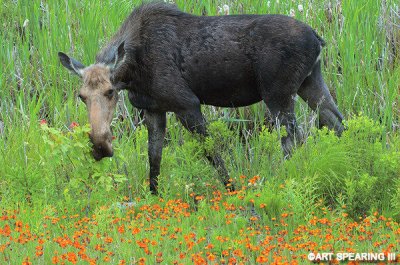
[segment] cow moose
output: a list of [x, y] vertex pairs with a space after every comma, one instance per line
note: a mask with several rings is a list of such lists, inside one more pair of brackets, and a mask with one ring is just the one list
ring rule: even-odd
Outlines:
[[[134, 107], [145, 110], [145, 123], [148, 129], [148, 152], [150, 167], [150, 191], [156, 195], [166, 124], [166, 112], [173, 112], [186, 129], [203, 136], [207, 135], [206, 122], [201, 112], [201, 104], [223, 107], [236, 107], [247, 106], [263, 100], [275, 120], [286, 127], [287, 135], [281, 139], [283, 152], [289, 155], [294, 143], [297, 125], [294, 110], [294, 98], [297, 93], [314, 110], [319, 109], [319, 124], [334, 130], [340, 135], [343, 130], [342, 117], [321, 75], [321, 51], [326, 42], [309, 26], [292, 18], [282, 15], [239, 15], [217, 16], [197, 16], [185, 13], [173, 5], [158, 2], [144, 4], [134, 9], [108, 44], [97, 54], [95, 63], [87, 67], [62, 52], [58, 53], [62, 65], [80, 77], [83, 82], [79, 96], [86, 105], [91, 126], [90, 138], [93, 144], [93, 155], [96, 160], [113, 155], [111, 125], [118, 98], [118, 91], [123, 89], [128, 91], [129, 100]], [[228, 173], [220, 154], [214, 154], [207, 157], [217, 170], [225, 185], [229, 186]]]

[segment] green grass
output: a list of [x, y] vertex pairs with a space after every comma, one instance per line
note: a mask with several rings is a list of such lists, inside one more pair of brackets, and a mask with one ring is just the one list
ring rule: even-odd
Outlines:
[[[280, 132], [268, 130], [266, 106], [260, 103], [246, 108], [230, 109], [203, 107], [203, 112], [211, 123], [211, 137], [205, 148], [219, 148], [225, 159], [229, 173], [239, 188], [247, 187], [243, 200], [226, 196], [222, 200], [248, 211], [252, 201], [262, 218], [280, 218], [289, 204], [295, 216], [288, 225], [291, 231], [314, 216], [323, 207], [330, 207], [332, 216], [348, 215], [349, 220], [372, 216], [376, 211], [396, 220], [400, 219], [400, 113], [399, 109], [400, 73], [400, 21], [396, 1], [342, 1], [339, 5], [334, 1], [254, 1], [229, 1], [230, 14], [253, 13], [276, 13], [289, 14], [292, 8], [296, 17], [314, 27], [327, 43], [323, 53], [323, 75], [346, 120], [348, 129], [340, 139], [325, 130], [317, 131], [314, 127], [316, 116], [300, 99], [296, 107], [300, 126], [308, 137], [305, 144], [297, 148], [290, 160], [283, 160], [279, 139]], [[68, 128], [73, 121], [83, 125], [87, 123], [86, 107], [77, 98], [80, 81], [65, 70], [58, 61], [57, 52], [62, 50], [87, 65], [93, 63], [96, 52], [107, 42], [138, 1], [76, 1], [0, 0], [0, 59], [0, 119], [5, 128], [0, 137], [0, 197], [1, 209], [48, 209], [54, 207], [60, 212], [65, 208], [83, 215], [101, 211], [103, 205], [111, 206], [115, 203], [140, 197], [150, 206], [158, 202], [148, 193], [147, 130], [142, 126], [138, 111], [131, 107], [125, 96], [118, 107], [113, 124], [117, 157], [98, 165], [84, 155], [86, 137], [67, 139], [76, 132]], [[168, 127], [160, 177], [160, 190], [165, 201], [180, 199], [195, 207], [192, 197], [196, 194], [206, 196], [199, 214], [193, 213], [194, 219], [210, 214], [210, 208], [215, 190], [224, 190], [214, 170], [203, 156], [203, 145], [183, 129], [172, 114], [168, 116]], [[177, 5], [183, 10], [195, 14], [218, 15], [218, 9], [228, 2], [218, 1], [178, 1]], [[55, 135], [70, 135], [53, 150], [43, 137], [46, 133], [38, 123], [44, 118]], [[116, 176], [124, 176], [128, 181], [119, 184], [112, 179]], [[247, 179], [257, 176], [252, 183], [241, 182], [243, 174]], [[214, 220], [225, 220], [226, 212], [222, 212]], [[220, 231], [227, 233], [233, 227], [223, 226]], [[303, 3], [304, 12], [298, 12], [298, 3]], [[84, 145], [71, 149], [78, 141]], [[38, 215], [34, 221], [40, 223], [42, 216]], [[239, 226], [230, 231], [235, 233], [241, 230]], [[97, 178], [91, 178], [94, 171], [98, 173]], [[272, 224], [261, 220], [260, 225]], [[174, 220], [170, 225], [178, 225]]]

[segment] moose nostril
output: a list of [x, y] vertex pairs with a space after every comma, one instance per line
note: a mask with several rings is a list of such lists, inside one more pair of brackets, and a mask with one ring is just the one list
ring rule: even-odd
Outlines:
[[108, 149], [101, 147], [96, 148], [96, 146], [93, 150], [93, 155], [94, 159], [98, 161], [105, 157], [112, 157], [113, 155], [113, 151], [112, 149]]
[[110, 137], [108, 137], [104, 135], [102, 137], [98, 137], [97, 135], [92, 139], [95, 141], [92, 141], [93, 145], [93, 157], [98, 161], [102, 159], [104, 157], [112, 157], [113, 155], [113, 150]]

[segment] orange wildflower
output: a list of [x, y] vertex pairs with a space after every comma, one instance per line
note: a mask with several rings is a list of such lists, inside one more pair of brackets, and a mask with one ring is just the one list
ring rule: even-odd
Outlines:
[[53, 256], [52, 259], [52, 264], [58, 264], [60, 261], [59, 257], [56, 255], [57, 256]]
[[120, 234], [123, 234], [125, 231], [125, 227], [126, 226], [122, 225], [117, 228], [119, 229], [117, 229]]
[[233, 257], [229, 258], [228, 262], [230, 263], [228, 264], [237, 264], [237, 259]]
[[109, 244], [113, 242], [113, 238], [109, 237], [107, 237], [104, 239], [105, 243], [108, 243]]
[[205, 245], [205, 249], [213, 249], [214, 248], [213, 244], [209, 243], [206, 247]]
[[138, 234], [140, 231], [141, 230], [137, 227], [136, 227], [132, 229], [132, 235]]
[[260, 255], [262, 256], [258, 256], [256, 259], [256, 262], [259, 263], [268, 263], [268, 258], [266, 256]]
[[39, 257], [43, 255], [43, 247], [44, 246], [40, 245], [36, 247], [36, 250], [35, 254], [38, 258]]
[[31, 265], [32, 263], [31, 264], [30, 259], [28, 256], [27, 259], [26, 257], [22, 263], [22, 265]]
[[77, 255], [76, 254], [72, 252], [69, 252], [68, 251], [67, 256], [68, 261], [69, 261], [74, 264], [76, 264], [78, 260], [77, 257]]
[[144, 265], [146, 261], [147, 260], [143, 257], [139, 258], [139, 263], [140, 265]]

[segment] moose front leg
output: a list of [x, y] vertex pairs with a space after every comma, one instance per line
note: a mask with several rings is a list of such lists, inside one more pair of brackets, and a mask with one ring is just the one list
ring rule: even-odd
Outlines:
[[152, 112], [145, 110], [145, 123], [147, 127], [148, 131], [148, 152], [150, 168], [150, 190], [152, 194], [157, 195], [158, 193], [158, 177], [160, 173], [160, 166], [162, 155], [162, 151], [166, 125], [166, 112]]

